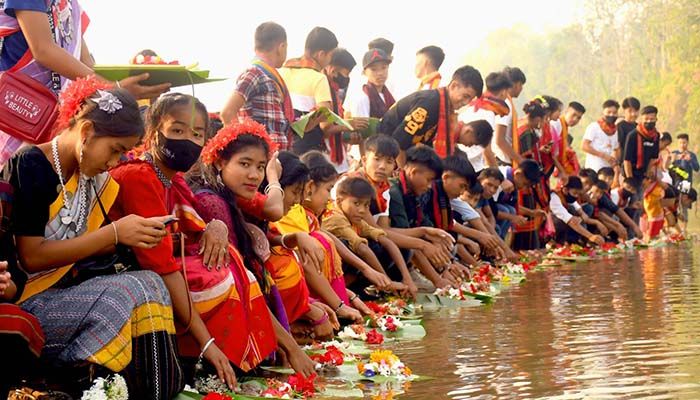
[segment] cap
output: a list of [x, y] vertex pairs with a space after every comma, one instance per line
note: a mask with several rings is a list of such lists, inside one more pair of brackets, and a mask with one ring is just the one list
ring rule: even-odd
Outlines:
[[367, 68], [367, 67], [376, 62], [384, 62], [391, 63], [393, 58], [389, 57], [386, 52], [381, 49], [377, 48], [373, 48], [366, 52], [363, 58], [363, 69]]

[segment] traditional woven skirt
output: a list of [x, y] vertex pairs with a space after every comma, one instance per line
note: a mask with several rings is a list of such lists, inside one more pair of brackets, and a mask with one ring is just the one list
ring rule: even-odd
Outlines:
[[115, 372], [123, 372], [131, 390], [136, 389], [141, 393], [149, 393], [149, 398], [170, 398], [184, 386], [174, 337], [175, 331], [170, 296], [161, 278], [155, 273], [148, 271], [136, 271], [115, 275], [103, 276], [91, 279], [73, 287], [47, 290], [28, 299], [21, 304], [22, 309], [34, 315], [40, 323], [46, 338], [42, 358], [56, 366], [75, 366], [87, 362], [103, 366]]

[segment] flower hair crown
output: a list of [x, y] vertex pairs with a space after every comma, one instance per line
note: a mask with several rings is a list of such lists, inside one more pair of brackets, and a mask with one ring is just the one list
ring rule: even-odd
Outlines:
[[117, 97], [105, 90], [113, 88], [112, 84], [99, 80], [96, 76], [92, 75], [85, 78], [78, 78], [74, 81], [70, 83], [60, 96], [59, 114], [54, 127], [54, 133], [57, 133], [66, 128], [70, 125], [70, 120], [78, 113], [86, 99], [98, 93], [98, 97], [94, 99], [100, 109], [111, 114], [115, 112], [122, 107], [121, 103]]
[[268, 145], [270, 157], [277, 149], [277, 144], [272, 141], [263, 125], [250, 119], [247, 119], [242, 122], [231, 125], [223, 128], [211, 139], [207, 143], [201, 153], [201, 160], [204, 165], [213, 165], [219, 158], [221, 153], [228, 145], [236, 140], [242, 135], [252, 135], [260, 138]]

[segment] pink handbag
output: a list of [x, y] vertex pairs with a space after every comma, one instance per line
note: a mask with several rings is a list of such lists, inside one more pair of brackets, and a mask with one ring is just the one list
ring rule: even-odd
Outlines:
[[39, 82], [24, 74], [16, 72], [5, 72], [0, 75], [0, 130], [18, 139], [35, 144], [48, 142], [51, 138], [53, 125], [58, 115], [58, 99], [52, 91]]

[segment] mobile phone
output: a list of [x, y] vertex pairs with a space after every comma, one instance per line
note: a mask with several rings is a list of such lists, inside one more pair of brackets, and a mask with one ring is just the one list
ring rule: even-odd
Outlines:
[[163, 222], [166, 227], [171, 224], [178, 221], [179, 219], [176, 217], [170, 217], [170, 218]]

